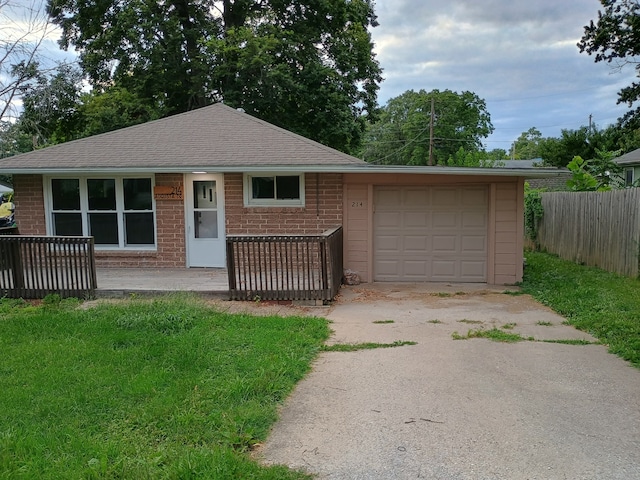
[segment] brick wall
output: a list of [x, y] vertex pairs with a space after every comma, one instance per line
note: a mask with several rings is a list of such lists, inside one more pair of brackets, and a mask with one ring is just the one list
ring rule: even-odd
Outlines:
[[15, 212], [15, 216], [18, 227], [19, 234], [26, 235], [46, 235], [46, 230], [43, 185], [43, 180], [42, 175], [14, 175], [13, 180]]
[[243, 175], [239, 173], [225, 174], [225, 200], [226, 234], [316, 234], [333, 227], [342, 225], [342, 174], [308, 173], [305, 177], [305, 207], [245, 207], [243, 197]]
[[[305, 174], [305, 207], [244, 207], [243, 196], [243, 174], [224, 174], [226, 234], [316, 234], [342, 224], [342, 201], [343, 191], [341, 174]], [[172, 200], [156, 200], [157, 251], [96, 251], [96, 264], [103, 267], [186, 267], [184, 202]], [[20, 233], [30, 235], [46, 235], [42, 175], [14, 175], [16, 215]], [[156, 174], [155, 184], [168, 186], [183, 185], [183, 174]]]

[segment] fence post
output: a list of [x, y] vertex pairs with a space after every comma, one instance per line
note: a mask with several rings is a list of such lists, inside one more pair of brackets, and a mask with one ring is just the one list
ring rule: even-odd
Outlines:
[[21, 251], [21, 245], [19, 241], [12, 239], [9, 243], [9, 264], [12, 272], [13, 284], [15, 289], [23, 289], [25, 285], [24, 280], [24, 272]]

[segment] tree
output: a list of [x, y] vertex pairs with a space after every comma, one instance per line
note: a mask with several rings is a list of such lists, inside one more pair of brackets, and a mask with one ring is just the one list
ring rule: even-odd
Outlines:
[[82, 72], [68, 65], [60, 65], [50, 76], [39, 72], [35, 77], [32, 83], [23, 88], [23, 111], [19, 118], [19, 127], [22, 133], [27, 135], [32, 139], [33, 149], [53, 143], [61, 143], [78, 137], [76, 132], [80, 123], [78, 112], [82, 77]]
[[148, 103], [133, 93], [123, 88], [113, 87], [102, 93], [86, 93], [81, 96], [78, 112], [81, 124], [76, 133], [76, 137], [84, 137], [98, 134], [142, 123], [160, 118], [163, 112], [155, 105]]
[[526, 160], [538, 158], [540, 157], [539, 146], [542, 139], [542, 134], [536, 127], [531, 127], [530, 129], [523, 133], [517, 138], [512, 147], [512, 151], [513, 159], [524, 159]]
[[365, 124], [361, 116], [374, 113], [381, 70], [375, 58], [368, 27], [377, 25], [372, 0], [169, 0], [162, 2], [151, 0], [49, 0], [48, 8], [54, 22], [63, 29], [61, 44], [64, 48], [74, 45], [79, 52], [82, 68], [98, 93], [114, 86], [122, 88], [169, 114], [179, 113], [217, 101], [221, 101], [283, 127], [345, 151], [358, 147]]
[[575, 156], [567, 166], [572, 173], [572, 178], [567, 181], [568, 187], [574, 191], [606, 191], [615, 188], [624, 188], [625, 184], [625, 180], [622, 174], [622, 167], [613, 161], [615, 157], [619, 156], [620, 152], [610, 152], [597, 150], [597, 155], [595, 159], [585, 160], [579, 156]]
[[567, 166], [574, 156], [579, 156], [584, 159], [589, 160], [598, 158], [599, 152], [614, 152], [619, 155], [639, 147], [638, 142], [640, 138], [636, 132], [627, 130], [617, 125], [611, 125], [604, 129], [600, 129], [596, 126], [589, 127], [583, 126], [577, 129], [562, 129], [560, 137], [550, 137], [540, 139], [538, 149], [540, 156], [546, 165], [561, 167]]
[[490, 160], [498, 162], [502, 160], [508, 160], [509, 156], [506, 150], [499, 148], [495, 148], [487, 152], [487, 156]]
[[481, 151], [468, 151], [463, 148], [465, 147], [460, 147], [458, 151], [454, 155], [450, 155], [447, 164], [451, 166], [468, 167], [491, 167], [500, 166], [504, 164], [501, 160], [503, 160], [503, 158], [492, 157], [489, 152]]
[[[483, 150], [482, 139], [487, 137], [494, 129], [485, 102], [474, 93], [466, 91], [462, 93], [434, 90], [430, 92], [409, 90], [397, 97], [390, 99], [385, 107], [381, 109], [380, 120], [369, 127], [361, 154], [367, 162], [387, 164], [427, 165], [429, 161], [429, 152], [432, 147], [434, 164], [448, 164], [451, 157], [460, 157], [459, 150], [462, 146], [465, 152], [479, 152]], [[433, 100], [433, 120], [430, 112]]]
[[[596, 22], [592, 20], [584, 29], [584, 34], [577, 45], [581, 52], [585, 52], [590, 55], [595, 55], [595, 62], [601, 62], [614, 63], [619, 69], [626, 64], [633, 64], [640, 77], [640, 65], [639, 61], [640, 49], [640, 4], [634, 0], [600, 0], [604, 10], [598, 11], [598, 18]], [[620, 90], [618, 97], [618, 103], [625, 103], [631, 108], [640, 98], [640, 82], [634, 81], [631, 85]], [[620, 120], [621, 125], [636, 129], [640, 127], [640, 108], [636, 108], [626, 113]]]
[[0, 121], [7, 121], [14, 120], [18, 117], [17, 103], [25, 86], [34, 80], [38, 74], [40, 50], [42, 43], [51, 30], [46, 13], [40, 0], [0, 0]]

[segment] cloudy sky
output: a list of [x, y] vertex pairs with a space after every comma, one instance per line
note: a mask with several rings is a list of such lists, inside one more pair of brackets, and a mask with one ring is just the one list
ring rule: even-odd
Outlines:
[[516, 138], [531, 127], [537, 127], [544, 136], [559, 136], [561, 129], [575, 129], [588, 124], [590, 114], [598, 127], [604, 127], [616, 121], [628, 108], [623, 105], [616, 105], [617, 91], [631, 82], [635, 74], [631, 67], [616, 72], [608, 65], [594, 62], [593, 57], [579, 51], [576, 45], [583, 33], [583, 27], [596, 17], [601, 4], [598, 0], [410, 0], [376, 0], [376, 11], [380, 26], [372, 30], [377, 57], [384, 70], [384, 81], [379, 92], [380, 105], [410, 89], [472, 91], [485, 100], [496, 131], [485, 141], [487, 149], [501, 148], [507, 150]]
[[[484, 142], [487, 149], [501, 148], [506, 150], [521, 133], [532, 127], [538, 128], [544, 136], [559, 136], [561, 128], [575, 129], [588, 124], [590, 114], [597, 127], [604, 127], [616, 121], [628, 108], [624, 105], [616, 105], [617, 91], [635, 78], [635, 71], [628, 66], [621, 71], [612, 69], [609, 64], [596, 64], [591, 56], [579, 53], [576, 44], [583, 34], [583, 27], [596, 17], [601, 4], [595, 0], [375, 0], [379, 26], [372, 31], [377, 57], [383, 69], [384, 80], [379, 91], [380, 105], [410, 89], [472, 91], [486, 101], [496, 131]], [[47, 50], [54, 59], [71, 58], [73, 54], [61, 52], [55, 44], [60, 32], [50, 31], [46, 43]], [[18, 0], [27, 4], [40, 5], [44, 0]]]

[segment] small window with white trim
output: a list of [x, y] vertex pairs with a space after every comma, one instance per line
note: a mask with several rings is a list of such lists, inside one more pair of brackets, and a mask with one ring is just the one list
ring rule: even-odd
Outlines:
[[259, 174], [244, 174], [244, 198], [246, 206], [304, 206], [304, 174]]

